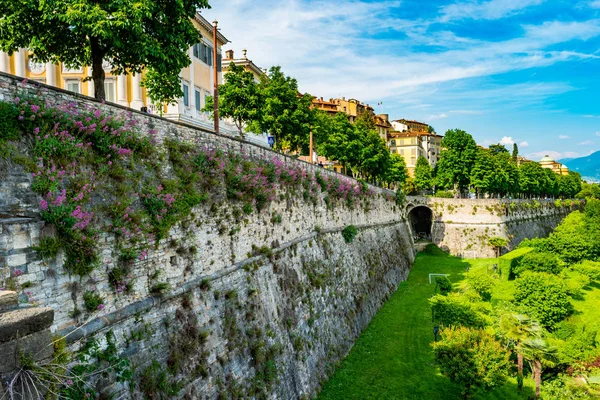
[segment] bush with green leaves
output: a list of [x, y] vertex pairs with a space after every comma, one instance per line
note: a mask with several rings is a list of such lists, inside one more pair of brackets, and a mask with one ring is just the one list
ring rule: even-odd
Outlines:
[[561, 321], [572, 312], [573, 308], [569, 300], [566, 284], [554, 275], [546, 273], [526, 271], [515, 281], [515, 292], [514, 297], [516, 305], [521, 308], [528, 314], [539, 320], [542, 325], [551, 330]]
[[570, 296], [575, 297], [582, 296], [584, 288], [590, 285], [591, 279], [586, 275], [577, 271], [570, 269], [563, 269], [559, 275], [560, 279], [562, 279], [566, 287], [567, 292]]
[[347, 243], [351, 243], [355, 238], [358, 233], [358, 232], [357, 228], [353, 225], [349, 225], [344, 228], [341, 232], [345, 242]]
[[452, 282], [446, 277], [445, 276], [435, 277], [436, 287], [439, 290], [441, 294], [445, 295], [452, 291], [453, 285], [452, 287]]
[[452, 293], [446, 296], [442, 295], [436, 295], [429, 299], [432, 310], [432, 316], [434, 321], [441, 326], [463, 326], [475, 328], [480, 328], [488, 325], [486, 318], [474, 309], [473, 305], [468, 302], [459, 295]]
[[98, 311], [104, 309], [104, 299], [99, 294], [94, 291], [86, 291], [83, 296], [84, 305], [87, 311], [90, 312]]
[[545, 272], [554, 274], [558, 274], [562, 269], [564, 267], [556, 255], [548, 252], [533, 251], [524, 255], [514, 270], [515, 275], [521, 275], [524, 271]]
[[0, 102], [0, 143], [4, 140], [17, 140], [20, 135], [20, 131], [18, 121], [19, 112], [15, 105], [11, 103]]
[[498, 266], [500, 274], [503, 280], [508, 280], [514, 278], [514, 271], [518, 265], [520, 261], [525, 255], [533, 250], [533, 248], [524, 246], [505, 254], [498, 259]]
[[442, 329], [442, 340], [433, 344], [435, 361], [443, 375], [461, 386], [463, 395], [468, 399], [472, 393], [485, 392], [503, 383], [507, 376], [509, 369], [509, 352], [495, 338], [493, 333], [486, 330], [460, 327]]
[[600, 262], [596, 261], [584, 260], [579, 263], [572, 266], [571, 269], [575, 271], [579, 272], [587, 276], [594, 281], [600, 281]]
[[487, 301], [491, 300], [491, 296], [492, 290], [494, 286], [494, 280], [488, 275], [484, 272], [469, 272], [467, 275], [467, 281], [469, 286], [479, 294], [483, 300]]

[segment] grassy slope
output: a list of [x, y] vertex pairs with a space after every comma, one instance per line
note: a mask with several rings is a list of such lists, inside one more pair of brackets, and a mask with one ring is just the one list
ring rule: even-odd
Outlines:
[[[430, 344], [433, 339], [433, 327], [430, 308], [427, 299], [433, 294], [434, 286], [428, 284], [428, 273], [447, 273], [452, 282], [460, 284], [467, 266], [474, 268], [485, 268], [492, 264], [495, 260], [464, 260], [444, 255], [434, 255], [419, 253], [407, 281], [402, 283], [397, 291], [381, 309], [357, 341], [352, 350], [333, 377], [325, 386], [318, 398], [322, 400], [373, 399], [461, 399], [460, 390], [447, 379], [440, 374], [434, 365], [433, 352]], [[502, 387], [479, 397], [487, 399], [516, 399], [527, 398], [527, 395], [519, 396], [516, 390], [516, 382], [513, 378]], [[533, 381], [526, 381], [526, 394], [532, 394]], [[496, 294], [502, 297], [506, 297], [506, 292], [500, 285]]]

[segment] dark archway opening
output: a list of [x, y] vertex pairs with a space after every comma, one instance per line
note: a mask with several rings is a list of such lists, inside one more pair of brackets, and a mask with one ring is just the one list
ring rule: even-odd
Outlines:
[[409, 211], [409, 221], [411, 225], [415, 239], [424, 239], [431, 240], [431, 233], [433, 217], [433, 214], [430, 208], [423, 206], [418, 206]]

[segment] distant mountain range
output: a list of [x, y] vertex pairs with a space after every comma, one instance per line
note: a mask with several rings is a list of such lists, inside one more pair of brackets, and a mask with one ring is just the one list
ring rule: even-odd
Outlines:
[[600, 181], [600, 150], [587, 156], [578, 158], [565, 158], [557, 161], [567, 166], [570, 170], [574, 171], [579, 172], [584, 180], [595, 181]]

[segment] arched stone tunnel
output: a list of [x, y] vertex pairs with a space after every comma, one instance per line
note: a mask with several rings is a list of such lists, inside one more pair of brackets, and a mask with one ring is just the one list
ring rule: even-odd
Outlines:
[[433, 219], [433, 212], [429, 207], [425, 206], [416, 206], [409, 211], [408, 218], [413, 235], [426, 238], [431, 240], [432, 227]]

